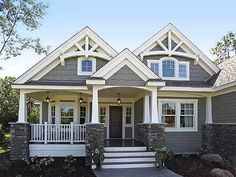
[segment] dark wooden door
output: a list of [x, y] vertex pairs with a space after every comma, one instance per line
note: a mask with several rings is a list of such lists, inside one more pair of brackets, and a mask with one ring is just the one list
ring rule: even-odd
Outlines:
[[122, 107], [120, 106], [110, 106], [110, 114], [109, 118], [110, 116], [109, 125], [109, 130], [110, 138], [122, 138]]

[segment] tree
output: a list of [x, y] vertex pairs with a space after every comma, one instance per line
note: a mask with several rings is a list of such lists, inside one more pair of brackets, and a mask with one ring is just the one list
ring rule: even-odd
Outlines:
[[49, 48], [48, 47], [44, 48], [41, 44], [39, 38], [33, 39], [35, 38], [25, 36], [19, 32], [26, 31], [33, 31], [37, 29], [41, 25], [40, 21], [46, 13], [46, 9], [48, 8], [48, 5], [42, 2], [37, 2], [37, 0], [1, 0], [0, 5], [0, 58], [6, 59], [20, 55], [22, 50], [31, 48], [38, 54], [46, 54]]
[[[0, 124], [2, 124], [3, 128], [9, 127], [9, 122], [16, 122], [18, 119], [19, 99], [19, 91], [11, 88], [12, 83], [16, 80], [15, 79], [14, 77], [5, 77], [4, 79], [0, 79]], [[27, 98], [27, 118], [30, 123], [38, 123], [39, 121], [39, 106], [38, 106], [35, 104], [36, 100], [31, 98], [28, 95]]]
[[216, 61], [214, 62], [219, 63], [226, 59], [230, 58], [234, 53], [235, 56], [236, 52], [236, 33], [234, 33], [230, 31], [229, 33], [222, 37], [221, 41], [217, 42], [217, 43], [215, 47], [211, 49], [211, 53], [217, 57]]

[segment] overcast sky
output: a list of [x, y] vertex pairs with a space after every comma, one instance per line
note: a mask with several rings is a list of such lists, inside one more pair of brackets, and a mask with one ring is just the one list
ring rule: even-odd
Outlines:
[[[42, 21], [42, 26], [36, 31], [30, 34], [34, 37], [40, 37], [44, 45], [50, 45], [52, 50], [62, 43], [85, 26], [89, 26], [108, 43], [119, 52], [125, 48], [133, 50], [158, 31], [168, 23], [172, 23], [181, 31], [211, 59], [213, 58], [210, 53], [210, 49], [229, 31], [236, 31], [236, 0], [199, 0], [195, 1], [185, 0], [171, 1], [161, 0], [119, 0], [115, 1], [109, 0], [53, 0], [47, 1], [50, 6], [45, 17]], [[18, 77], [20, 75], [44, 57], [42, 56], [37, 56], [30, 50], [25, 50], [21, 56], [4, 61], [0, 61], [0, 65], [4, 70], [0, 71], [0, 77], [7, 76], [14, 76]], [[29, 34], [25, 33], [23, 35]]]

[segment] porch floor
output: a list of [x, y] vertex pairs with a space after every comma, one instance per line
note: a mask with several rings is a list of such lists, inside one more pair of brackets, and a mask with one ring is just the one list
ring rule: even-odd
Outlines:
[[135, 147], [144, 146], [144, 144], [133, 139], [105, 139], [104, 142], [104, 146], [107, 147]]

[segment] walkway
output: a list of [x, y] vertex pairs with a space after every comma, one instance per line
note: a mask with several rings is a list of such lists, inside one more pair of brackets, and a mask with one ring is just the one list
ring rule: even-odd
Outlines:
[[140, 169], [134, 168], [136, 169], [101, 169], [100, 171], [94, 170], [96, 176], [99, 177], [181, 177], [180, 175], [176, 174], [173, 172], [167, 169], [149, 168], [138, 168]]

